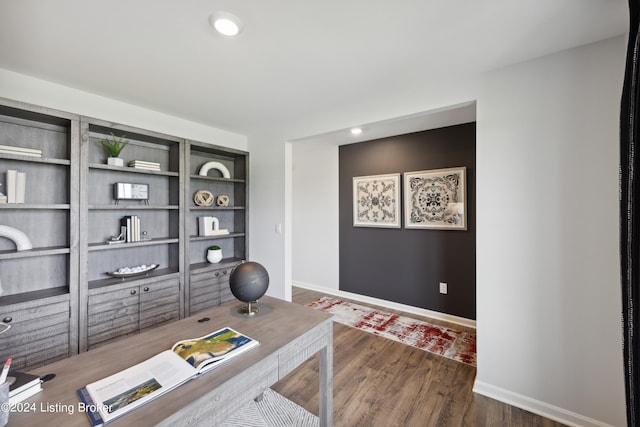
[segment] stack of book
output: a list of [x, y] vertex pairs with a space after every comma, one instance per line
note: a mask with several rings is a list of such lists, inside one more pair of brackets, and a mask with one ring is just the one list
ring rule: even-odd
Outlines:
[[123, 233], [124, 239], [126, 243], [133, 242], [137, 242], [141, 240], [140, 223], [140, 218], [136, 215], [129, 215], [121, 218], [121, 233]]
[[9, 404], [12, 405], [19, 403], [32, 396], [42, 390], [40, 377], [39, 376], [21, 372], [12, 372], [8, 379], [16, 378], [10, 385], [9, 390]]
[[156, 171], [160, 171], [160, 163], [144, 161], [140, 160], [133, 160], [128, 163], [128, 166], [140, 169], [151, 170]]
[[26, 179], [26, 173], [15, 170], [9, 169], [6, 173], [6, 202], [3, 197], [1, 203], [25, 203]]
[[35, 157], [42, 157], [42, 150], [38, 149], [24, 148], [4, 145], [0, 145], [0, 154], [9, 154], [26, 156]]

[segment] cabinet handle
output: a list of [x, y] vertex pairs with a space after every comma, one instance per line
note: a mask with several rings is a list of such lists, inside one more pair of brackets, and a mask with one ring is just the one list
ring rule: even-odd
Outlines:
[[12, 317], [8, 316], [6, 317], [1, 321], [4, 323], [9, 323], [13, 320]]
[[225, 276], [227, 274], [227, 270], [224, 270], [223, 273]]
[[216, 270], [215, 275], [217, 278], [220, 274], [220, 272], [218, 271], [217, 272]]
[[136, 294], [136, 290], [131, 290], [130, 293], [131, 295], [135, 295]]
[[150, 288], [149, 287], [145, 287], [144, 290], [145, 292], [149, 291]]

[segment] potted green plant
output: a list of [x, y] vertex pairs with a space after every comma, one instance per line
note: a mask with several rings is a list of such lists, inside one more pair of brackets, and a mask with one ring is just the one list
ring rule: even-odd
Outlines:
[[106, 151], [108, 156], [107, 161], [107, 165], [120, 166], [124, 166], [124, 161], [119, 156], [121, 152], [124, 148], [130, 141], [124, 139], [125, 135], [122, 135], [122, 137], [118, 137], [111, 131], [111, 141], [107, 138], [100, 138], [99, 141], [102, 144]]
[[218, 263], [222, 260], [223, 254], [222, 256], [222, 251], [220, 247], [216, 245], [214, 245], [207, 248], [207, 261], [211, 263]]

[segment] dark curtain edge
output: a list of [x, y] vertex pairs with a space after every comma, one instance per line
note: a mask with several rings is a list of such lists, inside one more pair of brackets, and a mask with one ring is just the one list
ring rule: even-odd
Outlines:
[[638, 324], [638, 315], [640, 300], [638, 274], [640, 266], [640, 252], [638, 248], [640, 241], [639, 230], [635, 223], [635, 217], [638, 207], [639, 198], [635, 197], [637, 185], [637, 169], [636, 140], [640, 126], [638, 106], [640, 105], [640, 90], [638, 86], [640, 76], [638, 55], [640, 48], [638, 25], [639, 21], [639, 13], [638, 0], [629, 0], [629, 37], [627, 49], [624, 83], [621, 101], [620, 122], [620, 254], [622, 297], [623, 345], [627, 422], [629, 426], [637, 426], [640, 410], [638, 398], [640, 394], [640, 381], [637, 377], [637, 366], [640, 361], [640, 356], [637, 338], [640, 328]]

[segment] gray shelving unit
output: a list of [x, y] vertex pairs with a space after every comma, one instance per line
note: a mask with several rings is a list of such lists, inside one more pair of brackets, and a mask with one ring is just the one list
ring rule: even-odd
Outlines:
[[[183, 230], [180, 224], [184, 221], [182, 172], [183, 139], [145, 130], [84, 117], [80, 121], [81, 131], [81, 188], [85, 189], [80, 195], [80, 266], [80, 350], [85, 350], [155, 325], [180, 318], [183, 313], [182, 284], [184, 280], [184, 269], [180, 261], [183, 257]], [[110, 237], [119, 235], [122, 217], [135, 215], [140, 218], [140, 229], [147, 240], [126, 243], [108, 244]], [[149, 186], [149, 200], [115, 200], [113, 190], [115, 183], [145, 184]], [[99, 140], [103, 138], [112, 138], [111, 134], [129, 141], [120, 156], [124, 161], [124, 167], [107, 165], [107, 155]], [[106, 274], [124, 267], [133, 267], [158, 263], [160, 267], [150, 274], [116, 279]], [[133, 159], [159, 163], [160, 171], [139, 169], [127, 166]]]
[[[248, 153], [98, 119], [85, 117], [0, 98], [0, 145], [40, 149], [43, 157], [0, 153], [0, 181], [3, 185], [7, 170], [14, 169], [26, 173], [26, 199], [24, 204], [0, 204], [0, 223], [24, 231], [33, 243], [33, 249], [19, 252], [11, 240], [0, 238], [0, 282], [5, 290], [0, 296], [0, 320], [9, 321], [13, 328], [0, 336], [0, 360], [11, 356], [17, 369], [30, 369], [220, 304], [233, 299], [228, 287], [228, 278], [235, 265], [247, 259], [248, 219]], [[129, 243], [108, 244], [109, 237], [119, 234], [121, 217], [137, 215], [148, 239]], [[119, 182], [149, 185], [149, 201], [114, 201], [113, 184]], [[130, 141], [121, 154], [125, 167], [109, 166], [99, 138], [111, 137], [111, 133]], [[224, 236], [198, 236], [198, 216], [215, 216], [230, 233]], [[199, 189], [229, 196], [229, 206], [198, 207], [193, 200], [193, 193]], [[160, 264], [158, 268], [146, 275], [123, 278], [112, 277], [106, 273], [143, 264]], [[212, 173], [200, 177], [199, 168], [208, 161], [220, 162], [230, 170], [231, 177], [225, 178]], [[214, 244], [223, 248], [224, 258], [218, 265], [206, 262], [206, 248]], [[126, 166], [132, 159], [160, 163], [160, 171], [139, 169]]]
[[0, 204], [0, 224], [15, 228], [26, 234], [34, 248], [17, 252], [15, 243], [8, 239], [0, 239], [0, 276], [3, 292], [0, 296], [0, 319], [12, 325], [11, 329], [0, 336], [0, 359], [13, 358], [13, 367], [21, 369], [39, 366], [78, 352], [78, 270], [79, 250], [78, 241], [79, 193], [78, 189], [79, 127], [78, 117], [67, 113], [0, 98], [0, 145], [41, 150], [42, 157], [34, 157], [17, 154], [0, 154], [0, 177], [3, 193], [7, 193], [6, 177], [8, 169], [26, 173], [25, 204]]
[[[185, 141], [185, 204], [186, 208], [185, 219], [185, 260], [187, 285], [185, 291], [186, 315], [194, 314], [233, 299], [229, 291], [229, 275], [235, 266], [248, 258], [248, 212], [249, 156], [247, 152], [235, 150], [194, 141]], [[218, 236], [201, 236], [198, 229], [198, 217], [215, 217], [219, 222], [219, 228], [228, 230], [230, 234]], [[221, 194], [230, 197], [228, 206], [219, 207], [214, 199], [212, 206], [198, 206], [194, 200], [194, 194], [201, 189], [211, 192], [216, 200]], [[207, 248], [213, 245], [219, 246], [223, 253], [223, 260], [218, 264], [211, 264], [206, 261]], [[199, 174], [202, 167], [209, 162], [218, 162], [230, 172], [230, 177], [224, 178], [219, 170], [210, 170], [205, 177]]]

